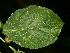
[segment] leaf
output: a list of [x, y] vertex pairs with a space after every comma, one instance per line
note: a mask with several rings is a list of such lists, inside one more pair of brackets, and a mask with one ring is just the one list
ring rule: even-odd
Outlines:
[[15, 12], [11, 14], [11, 15], [6, 22], [3, 27], [3, 34], [5, 34], [5, 35], [10, 37], [11, 41], [12, 41], [21, 46], [22, 47], [33, 49], [36, 49], [44, 47], [54, 43], [58, 38], [58, 34], [59, 35], [64, 24], [63, 22], [57, 14], [56, 14], [51, 10], [47, 8], [39, 6], [33, 5], [31, 5], [25, 8], [16, 10]]

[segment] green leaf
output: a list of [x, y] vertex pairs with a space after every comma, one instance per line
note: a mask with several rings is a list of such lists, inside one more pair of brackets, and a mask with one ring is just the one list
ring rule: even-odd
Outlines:
[[15, 12], [11, 14], [11, 15], [6, 22], [3, 27], [3, 34], [5, 34], [5, 35], [10, 37], [11, 41], [12, 41], [21, 46], [22, 47], [33, 49], [36, 49], [44, 47], [54, 43], [58, 38], [58, 34], [59, 35], [64, 24], [63, 22], [57, 14], [56, 14], [51, 10], [47, 8], [39, 6], [33, 5], [31, 5], [25, 8], [16, 10]]

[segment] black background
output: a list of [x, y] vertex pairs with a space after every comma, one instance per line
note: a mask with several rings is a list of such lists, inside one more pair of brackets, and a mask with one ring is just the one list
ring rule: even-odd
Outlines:
[[[36, 50], [35, 49], [33, 50], [34, 49], [24, 48], [25, 47], [21, 48], [18, 44], [17, 46], [16, 44], [12, 42], [8, 44], [7, 43], [3, 43], [0, 39], [0, 52], [5, 53], [13, 53], [13, 52], [8, 46], [10, 45], [16, 49], [17, 51], [18, 48], [23, 51], [27, 53], [70, 53], [70, 8], [69, 10], [70, 4], [69, 5], [70, 2], [66, 0], [0, 0], [0, 21], [4, 22], [3, 23], [3, 25], [11, 14], [12, 13], [16, 10], [22, 8], [24, 8], [30, 5], [37, 5], [42, 6], [48, 8], [52, 10], [57, 14], [59, 15], [57, 16], [61, 16], [60, 17], [65, 24], [63, 27], [58, 39], [56, 42], [48, 46], [41, 48], [40, 48]], [[2, 38], [6, 38], [4, 37], [6, 36], [1, 33], [2, 31], [1, 29], [0, 31], [0, 35]]]

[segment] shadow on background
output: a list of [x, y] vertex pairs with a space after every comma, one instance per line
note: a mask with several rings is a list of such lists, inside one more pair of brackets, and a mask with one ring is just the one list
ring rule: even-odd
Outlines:
[[[12, 42], [8, 44], [7, 43], [3, 43], [0, 39], [0, 51], [3, 53], [12, 53], [14, 52], [10, 49], [9, 48], [8, 46], [10, 45], [16, 49], [17, 51], [18, 48], [23, 51], [27, 53], [69, 53], [70, 51], [69, 52], [70, 48], [70, 30], [69, 32], [70, 28], [70, 18], [69, 13], [70, 15], [69, 11], [70, 13], [69, 8], [69, 3], [68, 2], [63, 0], [64, 1], [60, 0], [53, 0], [55, 1], [51, 0], [53, 1], [49, 0], [0, 0], [0, 21], [4, 22], [3, 23], [3, 25], [11, 14], [12, 13], [16, 10], [19, 9], [24, 8], [30, 5], [36, 5], [48, 8], [52, 10], [61, 17], [61, 18], [65, 24], [63, 27], [59, 37], [57, 41], [53, 44], [49, 46], [48, 46], [35, 50], [27, 48], [23, 48], [25, 47], [21, 48], [18, 44], [17, 46], [16, 44]], [[2, 38], [6, 38], [4, 37], [6, 36], [1, 33], [2, 31], [1, 29], [0, 31], [0, 35]]]

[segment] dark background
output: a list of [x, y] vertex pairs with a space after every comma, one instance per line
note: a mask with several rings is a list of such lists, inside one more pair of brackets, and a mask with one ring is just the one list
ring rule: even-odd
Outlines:
[[[0, 0], [0, 21], [4, 22], [3, 23], [3, 25], [11, 14], [12, 13], [16, 10], [22, 8], [24, 8], [30, 5], [37, 5], [48, 8], [52, 10], [57, 14], [59, 15], [62, 20], [65, 24], [63, 27], [58, 39], [56, 42], [48, 46], [35, 50], [27, 48], [22, 47], [24, 48], [22, 48], [18, 45], [16, 45], [16, 44], [12, 42], [8, 44], [7, 43], [3, 43], [0, 39], [0, 51], [3, 53], [13, 53], [13, 52], [8, 46], [10, 45], [16, 49], [17, 51], [18, 48], [23, 51], [27, 53], [70, 53], [70, 8], [69, 10], [70, 5], [69, 4], [70, 2], [66, 0]], [[6, 36], [1, 33], [2, 31], [1, 29], [0, 32], [0, 36], [3, 38]]]

